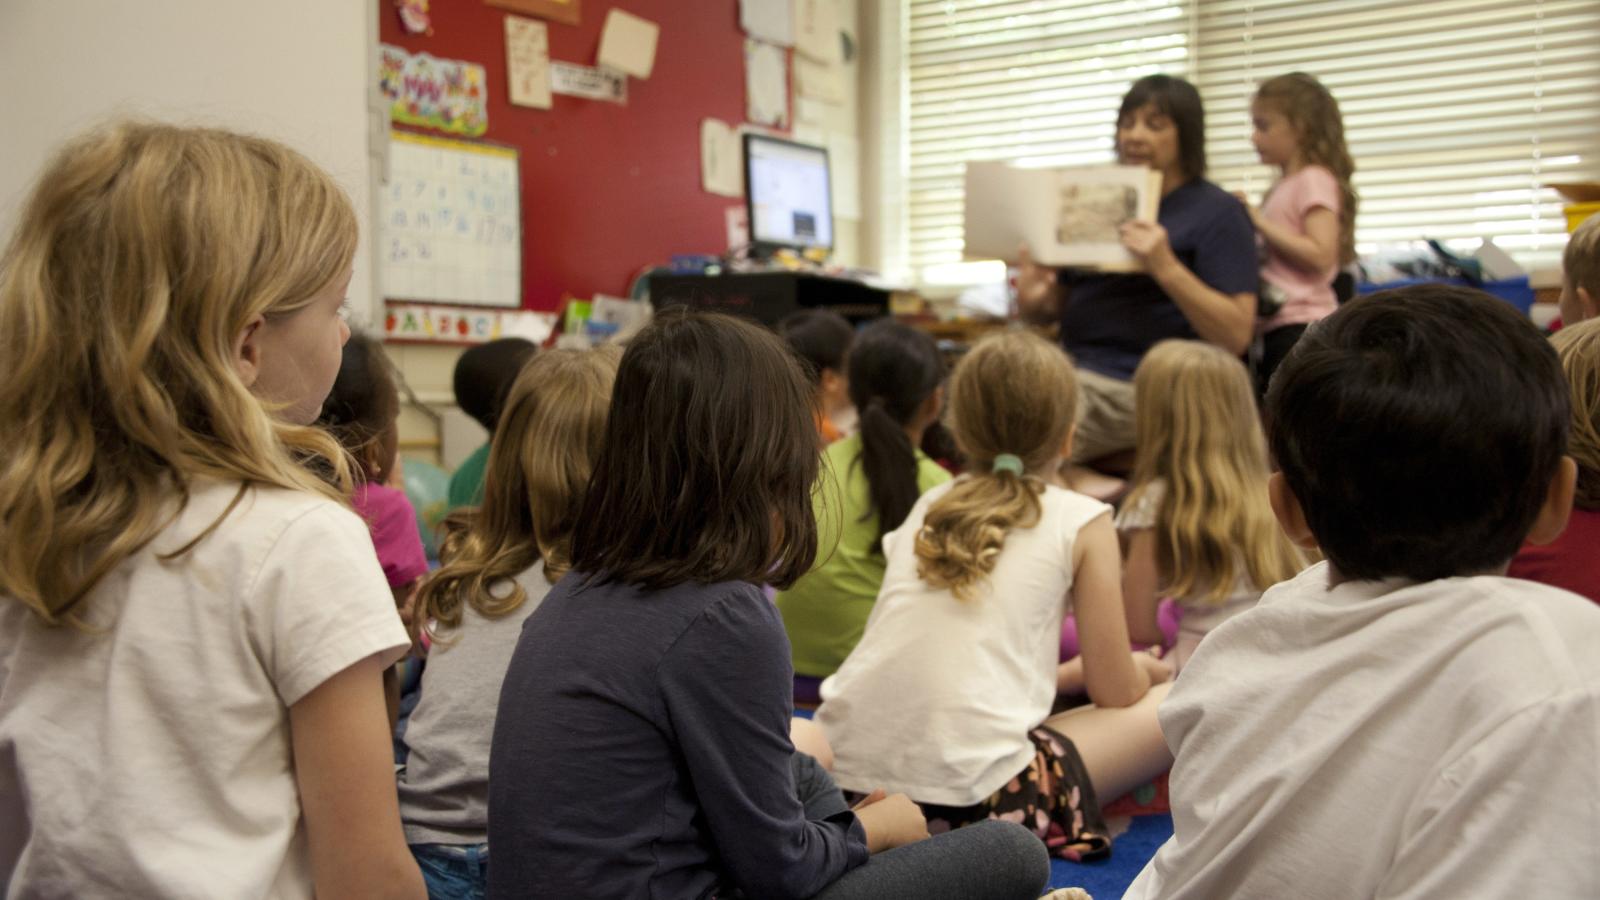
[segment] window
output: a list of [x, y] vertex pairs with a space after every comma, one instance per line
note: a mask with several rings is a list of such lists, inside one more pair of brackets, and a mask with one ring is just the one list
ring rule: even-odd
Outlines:
[[1261, 192], [1273, 174], [1257, 163], [1249, 139], [1248, 101], [1256, 82], [1281, 72], [1307, 70], [1329, 86], [1341, 103], [1361, 197], [1357, 239], [1364, 252], [1382, 244], [1435, 236], [1470, 248], [1487, 235], [1530, 267], [1556, 266], [1566, 236], [1560, 198], [1543, 184], [1600, 176], [1600, 27], [1600, 5], [1590, 0], [1421, 0], [1404, 4], [1381, 0], [1015, 0], [910, 0], [904, 25], [908, 131], [906, 140], [908, 263], [920, 281], [975, 281], [996, 277], [992, 267], [979, 277], [961, 263], [962, 164], [969, 159], [1008, 159], [1064, 165], [1110, 160], [1115, 114], [1121, 95], [1132, 80], [1157, 71], [1188, 77], [1206, 102], [1211, 178], [1226, 188]]

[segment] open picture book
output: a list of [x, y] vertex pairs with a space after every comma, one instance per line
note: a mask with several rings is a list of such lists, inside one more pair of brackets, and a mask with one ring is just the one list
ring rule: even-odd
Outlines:
[[1060, 168], [1022, 168], [1000, 161], [967, 162], [965, 171], [964, 254], [967, 258], [1015, 260], [1020, 245], [1027, 243], [1035, 261], [1045, 266], [1082, 268], [1114, 272], [1142, 271], [1142, 264], [1120, 243], [1119, 226], [1133, 219], [1155, 220], [1160, 197], [1161, 173], [1144, 167], [1115, 165]]

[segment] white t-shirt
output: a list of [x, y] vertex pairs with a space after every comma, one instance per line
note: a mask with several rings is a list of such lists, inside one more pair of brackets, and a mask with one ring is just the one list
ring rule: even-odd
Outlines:
[[959, 481], [924, 493], [900, 527], [883, 538], [888, 568], [862, 640], [837, 672], [820, 686], [823, 703], [815, 715], [835, 753], [834, 779], [846, 790], [869, 791], [880, 786], [924, 803], [966, 807], [987, 798], [1028, 765], [1034, 751], [1027, 733], [1048, 717], [1055, 698], [1060, 629], [1073, 583], [1072, 550], [1080, 528], [1111, 509], [1099, 501], [1050, 485], [1040, 497], [1042, 514], [1036, 527], [1010, 531], [994, 568], [968, 601], [958, 600], [949, 590], [932, 588], [917, 576], [914, 543], [929, 508]]
[[[1239, 572], [1232, 590], [1219, 602], [1204, 602], [1203, 598], [1209, 590], [1208, 584], [1197, 585], [1193, 596], [1173, 598], [1183, 610], [1176, 644], [1168, 661], [1173, 664], [1175, 672], [1181, 671], [1199, 643], [1210, 631], [1233, 616], [1254, 606], [1263, 593], [1250, 578], [1242, 555], [1236, 554], [1235, 562]], [[1119, 511], [1116, 518], [1116, 527], [1119, 532], [1156, 528], [1160, 507], [1165, 497], [1166, 483], [1165, 479], [1155, 479], [1132, 502]]]
[[1575, 594], [1530, 582], [1488, 576], [1413, 583], [1397, 580], [1328, 585], [1329, 566], [1322, 562], [1266, 592], [1258, 605], [1221, 626], [1207, 638], [1159, 711], [1163, 731], [1176, 759], [1170, 782], [1175, 833], [1131, 886], [1126, 898], [1527, 898], [1600, 897], [1600, 608]]
[[205, 531], [237, 495], [238, 484], [201, 484], [174, 523], [105, 577], [79, 607], [92, 630], [45, 626], [35, 614], [11, 598], [0, 598], [0, 875], [11, 897], [311, 897], [312, 881], [292, 757], [287, 707], [348, 666], [375, 654], [392, 662], [409, 644], [366, 528], [356, 515], [321, 497], [276, 489], [254, 489], [190, 552], [167, 562], [159, 559]]

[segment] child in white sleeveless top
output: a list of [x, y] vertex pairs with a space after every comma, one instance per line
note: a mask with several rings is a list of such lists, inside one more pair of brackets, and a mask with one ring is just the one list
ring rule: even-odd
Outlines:
[[[1095, 797], [1114, 797], [1161, 771], [1170, 762], [1154, 714], [1165, 687], [1150, 688], [1170, 672], [1147, 653], [1131, 655], [1119, 589], [1120, 559], [1108, 506], [1051, 482], [1070, 449], [1076, 396], [1073, 368], [1061, 349], [1027, 332], [1010, 332], [983, 340], [962, 360], [951, 379], [949, 426], [970, 465], [968, 475], [924, 494], [900, 528], [884, 537], [887, 574], [860, 645], [824, 685], [817, 719], [835, 750], [835, 776], [844, 789], [864, 792], [881, 785], [923, 803], [932, 828], [956, 827], [995, 817], [1022, 821], [1059, 855], [1074, 858], [1103, 850], [1109, 843]], [[1050, 718], [1058, 687], [1057, 640], [1063, 616], [1075, 609], [1083, 636], [1083, 678], [1095, 706]]]

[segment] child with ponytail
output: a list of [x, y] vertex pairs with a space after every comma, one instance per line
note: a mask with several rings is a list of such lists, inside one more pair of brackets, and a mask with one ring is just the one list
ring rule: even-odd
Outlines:
[[[1157, 774], [1170, 762], [1155, 716], [1167, 669], [1149, 654], [1130, 654], [1119, 587], [1120, 559], [1109, 506], [1060, 486], [1057, 473], [1071, 449], [1077, 391], [1073, 367], [1061, 349], [1030, 333], [1015, 331], [983, 339], [957, 366], [951, 381], [948, 426], [971, 468], [955, 482], [929, 490], [884, 542], [888, 570], [861, 643], [821, 690], [823, 701], [816, 718], [835, 750], [835, 778], [846, 790], [865, 791], [881, 784], [922, 803], [932, 828], [961, 826], [989, 819], [1021, 820], [1058, 855], [1074, 858], [1104, 850], [1110, 843], [1095, 798], [1117, 796]], [[1082, 636], [1082, 674], [1092, 706], [1050, 717], [1058, 689], [1057, 634], [1068, 611], [1076, 612]]]
[[934, 341], [928, 334], [900, 323], [882, 320], [860, 332], [848, 356], [849, 396], [859, 412], [860, 432], [827, 446], [814, 502], [818, 529], [817, 563], [791, 587], [776, 596], [792, 646], [798, 703], [815, 702], [818, 683], [836, 670], [859, 641], [884, 576], [883, 536], [899, 527], [918, 497], [927, 490], [950, 480], [950, 475], [918, 448], [925, 431], [939, 416], [946, 367]]
[[1132, 488], [1116, 522], [1127, 555], [1123, 586], [1130, 636], [1137, 642], [1162, 642], [1157, 609], [1163, 597], [1174, 597], [1183, 614], [1171, 662], [1180, 670], [1206, 633], [1234, 615], [1254, 605], [1265, 589], [1298, 573], [1306, 563], [1279, 527], [1268, 502], [1267, 483], [1270, 472], [1263, 434], [1248, 374], [1239, 360], [1219, 348], [1201, 342], [1171, 340], [1155, 345], [1135, 373], [1138, 449]]

